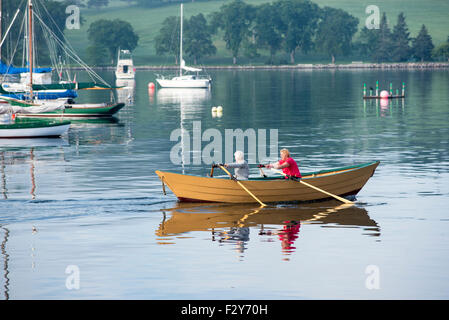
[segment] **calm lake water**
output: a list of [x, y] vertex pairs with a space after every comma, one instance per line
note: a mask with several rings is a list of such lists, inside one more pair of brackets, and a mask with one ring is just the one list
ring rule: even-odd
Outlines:
[[[211, 90], [147, 90], [147, 84], [156, 80], [153, 72], [137, 72], [134, 89], [120, 91], [120, 96], [129, 102], [113, 121], [74, 122], [68, 134], [60, 139], [48, 139], [0, 141], [1, 196], [0, 205], [0, 299], [449, 299], [449, 71], [215, 71], [210, 73], [214, 81]], [[207, 163], [177, 165], [170, 159], [170, 151], [179, 141], [170, 141], [171, 132], [181, 127], [191, 133], [194, 123], [201, 124], [201, 132], [216, 128], [224, 137], [225, 129], [278, 129], [278, 147], [288, 147], [304, 172], [344, 166], [375, 160], [382, 161], [374, 175], [358, 195], [355, 207], [344, 208], [336, 201], [297, 205], [291, 204], [261, 210], [255, 205], [182, 205], [170, 191], [165, 196], [154, 170], [165, 170], [205, 176], [211, 168]], [[388, 89], [390, 81], [395, 92], [405, 81], [407, 97], [384, 104], [377, 101], [362, 101], [362, 84], [374, 87], [377, 79], [382, 89]], [[82, 93], [78, 101], [99, 101], [110, 98], [107, 92]], [[192, 161], [199, 153], [186, 145], [183, 140], [185, 156]], [[223, 106], [223, 114], [211, 114], [212, 106]], [[113, 72], [103, 72], [102, 77], [114, 83]], [[259, 161], [276, 160], [276, 155]], [[259, 174], [254, 165], [251, 174]], [[200, 152], [208, 144], [203, 141]]]

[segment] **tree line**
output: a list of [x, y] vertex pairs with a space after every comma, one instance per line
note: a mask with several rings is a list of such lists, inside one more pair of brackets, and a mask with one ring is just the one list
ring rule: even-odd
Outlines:
[[[432, 60], [449, 61], [449, 40], [435, 48], [424, 24], [416, 37], [411, 37], [404, 13], [399, 14], [395, 24], [391, 29], [383, 12], [378, 29], [358, 28], [359, 20], [343, 10], [329, 7], [321, 8], [310, 0], [280, 0], [255, 6], [246, 3], [242, 0], [233, 0], [222, 5], [219, 10], [207, 16], [200, 14], [184, 19], [184, 54], [198, 64], [206, 57], [213, 57], [218, 52], [213, 40], [221, 37], [230, 53], [234, 64], [243, 56], [253, 59], [262, 55], [268, 55], [268, 63], [275, 63], [275, 57], [280, 55], [288, 57], [283, 63], [296, 63], [296, 53], [313, 55], [324, 54], [333, 62], [350, 55], [377, 62], [428, 61]], [[138, 44], [139, 38], [129, 22], [118, 19], [112, 20], [103, 19], [92, 22], [88, 29], [89, 45], [86, 49], [89, 62], [95, 65], [113, 64], [119, 47], [134, 50]], [[155, 47], [157, 55], [169, 55], [177, 59], [179, 55], [179, 17], [172, 16], [165, 19], [155, 39]], [[70, 4], [80, 5], [82, 0], [40, 0], [52, 16], [50, 28], [58, 35], [65, 30], [67, 14], [64, 9]], [[15, 23], [3, 45], [1, 55], [4, 60], [15, 53], [13, 63], [20, 64], [23, 56], [23, 47], [20, 33], [21, 23]], [[35, 45], [39, 64], [44, 65], [50, 63], [50, 54], [45, 36], [41, 28], [35, 28]], [[2, 30], [5, 30], [22, 0], [2, 0]], [[150, 3], [156, 4], [159, 0], [145, 0]], [[87, 5], [95, 6], [93, 1], [87, 1]], [[96, 4], [109, 2], [106, 0], [99, 0]], [[16, 21], [21, 20], [23, 10]], [[160, 3], [178, 2], [167, 0]]]
[[[183, 46], [191, 46], [185, 53], [196, 61], [216, 53], [216, 48], [212, 40], [215, 35], [220, 34], [232, 56], [234, 65], [242, 54], [248, 57], [258, 57], [260, 49], [268, 52], [270, 64], [274, 62], [275, 55], [280, 52], [288, 53], [290, 63], [294, 65], [296, 53], [315, 53], [326, 54], [334, 64], [337, 58], [352, 55], [377, 62], [392, 62], [445, 60], [449, 57], [447, 43], [435, 48], [424, 24], [416, 38], [411, 37], [403, 12], [398, 15], [396, 25], [391, 29], [387, 22], [387, 14], [383, 13], [378, 28], [370, 29], [363, 27], [357, 36], [359, 20], [344, 10], [327, 7], [321, 8], [310, 0], [280, 0], [255, 6], [248, 4], [241, 0], [235, 0], [222, 6], [208, 17], [208, 23], [202, 13], [185, 20], [185, 36]], [[168, 16], [155, 40], [156, 54], [161, 55], [171, 55], [178, 57], [180, 46], [173, 42], [173, 29], [179, 22], [179, 18]]]

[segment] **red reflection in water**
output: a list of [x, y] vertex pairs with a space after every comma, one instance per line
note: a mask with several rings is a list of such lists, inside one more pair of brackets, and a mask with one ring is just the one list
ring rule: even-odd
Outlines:
[[293, 252], [296, 248], [297, 247], [293, 246], [294, 242], [299, 236], [300, 226], [300, 222], [298, 221], [284, 221], [285, 225], [284, 224], [283, 229], [278, 232], [278, 235], [281, 242], [282, 250], [284, 253], [288, 253]]

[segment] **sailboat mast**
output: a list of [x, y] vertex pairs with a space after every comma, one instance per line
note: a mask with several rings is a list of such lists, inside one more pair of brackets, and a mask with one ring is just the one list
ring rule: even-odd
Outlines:
[[33, 81], [32, 77], [33, 71], [33, 38], [32, 33], [33, 35], [32, 22], [32, 0], [29, 0], [29, 5], [28, 20], [29, 18], [28, 25], [28, 42], [29, 49], [28, 47], [29, 60], [30, 80], [30, 99], [33, 100], [33, 91], [32, 87]]
[[181, 2], [180, 24], [180, 62], [179, 60], [180, 66], [180, 76], [182, 76], [182, 64], [183, 58], [182, 54], [183, 50], [182, 43], [183, 35], [182, 37], [183, 31], [183, 5]]

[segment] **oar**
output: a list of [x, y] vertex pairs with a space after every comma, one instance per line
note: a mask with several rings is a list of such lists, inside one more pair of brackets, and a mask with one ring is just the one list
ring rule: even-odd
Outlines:
[[[305, 185], [318, 191], [328, 195], [334, 198], [347, 204], [353, 204], [355, 203], [351, 201], [336, 195], [319, 188], [303, 181], [302, 179], [300, 180], [292, 180], [297, 181]], [[279, 170], [272, 168], [272, 170], [285, 176], [287, 176], [288, 175]]]
[[235, 181], [251, 196], [264, 207], [268, 205], [265, 204], [260, 200], [251, 192], [239, 181], [235, 179], [229, 171], [221, 165], [219, 164], [217, 165], [224, 171]]

